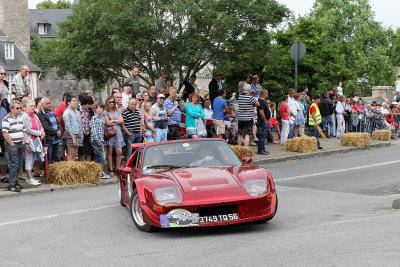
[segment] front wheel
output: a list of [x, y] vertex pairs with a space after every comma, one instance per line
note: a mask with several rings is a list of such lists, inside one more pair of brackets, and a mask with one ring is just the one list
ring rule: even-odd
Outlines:
[[140, 231], [147, 232], [153, 231], [155, 227], [144, 222], [141, 209], [139, 196], [136, 187], [132, 193], [130, 206], [130, 210], [133, 221], [136, 226]]

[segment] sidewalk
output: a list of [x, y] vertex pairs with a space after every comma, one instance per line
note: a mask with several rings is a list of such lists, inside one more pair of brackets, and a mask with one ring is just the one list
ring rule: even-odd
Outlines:
[[[354, 151], [358, 151], [368, 149], [378, 148], [390, 146], [392, 145], [392, 141], [371, 141], [371, 145], [364, 147], [348, 147], [340, 145], [340, 140], [335, 138], [328, 138], [327, 141], [320, 139], [321, 145], [323, 149], [316, 152], [309, 153], [289, 152], [285, 151], [284, 145], [269, 143], [266, 146], [266, 150], [271, 154], [267, 155], [262, 155], [254, 154], [252, 164], [257, 165], [272, 163], [282, 162], [291, 160], [306, 159], [315, 157], [326, 156], [334, 154], [342, 153], [346, 153]], [[249, 146], [256, 154], [257, 150], [257, 146]]]
[[[252, 164], [257, 165], [261, 165], [271, 163], [282, 162], [292, 160], [304, 159], [323, 156], [327, 156], [332, 154], [352, 152], [353, 151], [391, 146], [393, 142], [395, 144], [400, 143], [396, 141], [386, 142], [372, 141], [370, 146], [365, 147], [345, 147], [340, 145], [340, 140], [336, 139], [327, 139], [328, 141], [321, 140], [321, 145], [324, 149], [317, 152], [309, 153], [286, 152], [283, 145], [268, 143], [265, 149], [271, 153], [268, 155], [262, 155], [254, 154]], [[24, 180], [20, 179], [19, 182], [24, 188], [20, 193], [9, 192], [7, 189], [8, 184], [0, 183], [0, 199], [6, 197], [17, 197], [23, 195], [35, 194], [40, 193], [56, 191], [63, 191], [71, 189], [77, 189], [93, 187], [112, 184], [116, 184], [119, 180], [115, 177], [107, 179], [101, 179], [100, 183], [92, 184], [80, 184], [68, 186], [67, 187], [45, 184], [44, 178], [41, 178], [42, 185], [38, 186], [33, 186], [26, 184]], [[257, 146], [250, 146], [250, 148], [257, 152]]]

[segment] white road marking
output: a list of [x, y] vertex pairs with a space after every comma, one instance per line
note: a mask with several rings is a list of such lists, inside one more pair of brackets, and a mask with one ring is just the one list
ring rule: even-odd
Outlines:
[[335, 170], [323, 172], [309, 174], [296, 176], [284, 178], [276, 179], [273, 181], [278, 182], [287, 181], [300, 179], [313, 177], [325, 175], [352, 171], [357, 170], [382, 166], [400, 163], [400, 160], [395, 160], [397, 161], [393, 161], [378, 163], [365, 165], [363, 166], [359, 166], [350, 168]]
[[5, 222], [0, 223], [0, 227], [3, 226], [7, 226], [12, 225], [29, 222], [41, 220], [50, 219], [62, 216], [65, 216], [88, 212], [101, 210], [116, 207], [121, 205], [117, 204], [114, 204], [116, 205], [111, 205], [103, 206], [95, 208], [78, 210], [62, 213], [53, 214], [44, 216], [28, 218], [26, 219], [17, 220]]

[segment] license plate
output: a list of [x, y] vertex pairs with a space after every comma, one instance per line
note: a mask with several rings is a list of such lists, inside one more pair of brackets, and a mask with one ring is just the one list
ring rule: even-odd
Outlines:
[[231, 213], [229, 214], [219, 215], [201, 216], [199, 218], [199, 222], [202, 223], [211, 223], [218, 222], [231, 221], [238, 220], [239, 218], [237, 214], [238, 213]]

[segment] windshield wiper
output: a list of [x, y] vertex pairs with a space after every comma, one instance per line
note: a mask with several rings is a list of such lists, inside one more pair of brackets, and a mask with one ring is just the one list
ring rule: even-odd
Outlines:
[[187, 166], [170, 165], [151, 165], [153, 166], [149, 166], [145, 167], [148, 169], [159, 168], [171, 168], [169, 169], [183, 168]]

